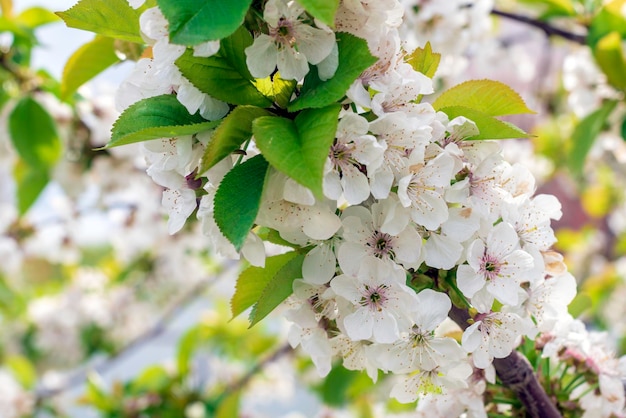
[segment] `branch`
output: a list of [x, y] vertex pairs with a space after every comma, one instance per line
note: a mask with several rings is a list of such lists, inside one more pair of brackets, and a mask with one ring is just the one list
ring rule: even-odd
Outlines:
[[205, 290], [217, 280], [217, 275], [198, 283], [182, 295], [170, 306], [153, 327], [133, 340], [106, 359], [100, 363], [94, 366], [84, 368], [73, 374], [63, 386], [51, 389], [43, 387], [36, 390], [36, 404], [40, 404], [44, 400], [58, 395], [84, 383], [90, 370], [100, 374], [114, 364], [134, 351], [162, 334], [181, 311], [191, 302], [198, 298], [202, 293]]
[[[562, 418], [562, 416], [539, 382], [530, 364], [526, 358], [517, 351], [513, 351], [509, 356], [501, 359], [494, 359], [493, 363], [498, 376], [504, 385], [513, 391], [526, 408], [526, 416], [533, 418]], [[469, 325], [468, 321], [470, 318], [468, 312], [453, 305], [449, 315], [464, 331]]]
[[557, 36], [574, 42], [580, 44], [585, 45], [587, 36], [570, 32], [565, 30], [554, 27], [547, 23], [531, 17], [503, 11], [493, 8], [491, 14], [527, 24], [543, 31], [548, 36]]

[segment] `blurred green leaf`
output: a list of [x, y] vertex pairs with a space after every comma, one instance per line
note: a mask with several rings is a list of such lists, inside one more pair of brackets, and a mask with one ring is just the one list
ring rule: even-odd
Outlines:
[[325, 24], [331, 27], [334, 27], [334, 23], [335, 15], [339, 6], [339, 0], [300, 0], [299, 2], [306, 10], [309, 13], [314, 17], [318, 19]]
[[616, 88], [621, 90], [626, 91], [626, 60], [622, 46], [622, 39], [619, 33], [614, 31], [601, 38], [593, 49], [593, 53], [599, 66], [606, 75], [608, 82]]
[[241, 391], [236, 391], [228, 394], [225, 398], [220, 400], [215, 413], [214, 418], [231, 418], [239, 416], [239, 410]]
[[25, 26], [31, 29], [33, 29], [47, 24], [56, 22], [60, 20], [59, 17], [49, 10], [43, 7], [36, 6], [28, 8], [19, 14], [15, 19], [17, 23]]
[[607, 119], [610, 115], [618, 103], [613, 100], [608, 100], [601, 107], [581, 120], [574, 130], [571, 140], [572, 144], [569, 154], [568, 165], [571, 171], [578, 176], [582, 175], [583, 170], [586, 157], [594, 142], [599, 133], [603, 130]]
[[622, 13], [622, 9], [626, 4], [626, 0], [612, 0], [605, 4], [594, 17], [590, 25], [587, 40], [588, 45], [593, 49], [598, 42], [607, 35], [612, 32], [618, 32], [621, 38], [626, 38], [626, 17]]
[[17, 201], [19, 214], [22, 215], [26, 213], [28, 209], [32, 206], [47, 185], [50, 179], [48, 171], [34, 168], [26, 164], [22, 161], [19, 161], [14, 168], [14, 176], [17, 187]]
[[19, 355], [12, 355], [4, 359], [4, 364], [12, 371], [14, 376], [24, 389], [33, 389], [37, 381], [37, 373], [35, 367], [27, 357]]
[[168, 388], [172, 384], [172, 379], [168, 372], [161, 365], [154, 365], [146, 368], [135, 378], [130, 383], [130, 389], [131, 393], [140, 394], [146, 392], [161, 392]]

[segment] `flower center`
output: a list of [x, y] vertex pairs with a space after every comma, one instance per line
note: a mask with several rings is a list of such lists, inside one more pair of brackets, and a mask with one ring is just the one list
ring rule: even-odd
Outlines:
[[393, 260], [395, 258], [394, 247], [394, 237], [386, 233], [383, 233], [379, 231], [374, 231], [366, 243], [370, 250], [370, 254], [376, 257], [381, 259], [385, 258], [389, 258]]
[[361, 306], [368, 307], [373, 310], [381, 311], [385, 303], [388, 298], [386, 294], [387, 286], [383, 284], [373, 287], [368, 286], [370, 285], [365, 285], [363, 295], [360, 302]]
[[501, 267], [501, 263], [494, 257], [488, 254], [484, 254], [481, 260], [480, 273], [488, 280], [492, 280], [499, 276], [500, 271]]

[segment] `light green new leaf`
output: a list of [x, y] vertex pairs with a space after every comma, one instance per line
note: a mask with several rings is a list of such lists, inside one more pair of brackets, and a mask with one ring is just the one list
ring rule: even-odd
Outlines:
[[265, 267], [259, 267], [253, 266], [249, 267], [240, 274], [237, 280], [235, 292], [231, 300], [231, 306], [232, 318], [236, 317], [259, 301], [259, 299], [268, 283], [273, 279], [277, 272], [281, 269], [291, 260], [298, 256], [297, 252], [293, 251], [283, 254], [267, 257], [265, 261]]
[[280, 77], [280, 73], [276, 72], [273, 76], [255, 80], [255, 86], [263, 95], [267, 97], [283, 109], [287, 107], [297, 84], [296, 80], [285, 80]]
[[193, 134], [211, 129], [217, 126], [221, 121], [207, 121], [198, 114], [190, 115], [187, 110], [177, 99], [174, 95], [167, 94], [144, 99], [128, 107], [115, 122], [112, 129], [111, 139], [106, 148], [155, 139], [175, 137]]
[[213, 414], [214, 418], [227, 418], [238, 417], [240, 416], [239, 411], [240, 407], [241, 390], [237, 390], [235, 391], [227, 391], [227, 395], [223, 398], [221, 398], [214, 415]]
[[293, 293], [293, 282], [295, 279], [302, 278], [302, 265], [306, 254], [299, 254], [290, 260], [279, 270], [265, 287], [258, 300], [249, 315], [250, 326], [254, 325], [264, 318], [289, 296]]
[[294, 121], [285, 118], [268, 116], [257, 118], [252, 125], [254, 135], [257, 145], [271, 165], [304, 186], [310, 189], [319, 198], [323, 197], [322, 185], [324, 165], [335, 136], [340, 108], [339, 103], [319, 109], [307, 109], [298, 114]]
[[252, 122], [258, 117], [272, 115], [269, 111], [257, 107], [249, 106], [238, 106], [224, 118], [213, 134], [202, 157], [198, 173], [201, 174], [205, 172], [234, 151], [239, 149], [241, 145], [252, 136]]
[[56, 129], [54, 121], [47, 111], [36, 101], [30, 97], [24, 97], [19, 101], [11, 112], [8, 119], [9, 131], [13, 145], [21, 158], [30, 166], [39, 171], [46, 171], [54, 165], [60, 156], [62, 147]]
[[626, 5], [626, 0], [613, 0], [604, 4], [598, 13], [592, 19], [587, 37], [587, 43], [593, 50], [598, 42], [607, 35], [613, 32], [618, 32], [622, 39], [626, 38], [626, 16], [621, 12]]
[[477, 126], [480, 134], [466, 139], [470, 140], [503, 139], [524, 138], [532, 136], [519, 128], [509, 123], [497, 119], [491, 116], [474, 109], [462, 106], [451, 106], [438, 109], [448, 115], [449, 120], [459, 116], [464, 116], [474, 122]]
[[243, 22], [252, 0], [157, 0], [158, 5], [169, 23], [170, 39], [172, 43], [184, 45], [196, 45], [207, 41], [218, 40], [231, 35]]
[[29, 28], [32, 29], [51, 23], [59, 21], [59, 17], [49, 10], [45, 8], [36, 6], [27, 9], [20, 13], [16, 18], [16, 22]]
[[23, 216], [37, 199], [41, 193], [45, 188], [50, 180], [49, 174], [47, 170], [32, 167], [21, 161], [15, 166], [13, 174], [16, 182], [17, 190], [17, 203], [19, 214]]
[[572, 146], [569, 155], [568, 164], [573, 173], [579, 176], [582, 174], [586, 157], [596, 138], [603, 128], [608, 118], [616, 106], [618, 101], [611, 100], [605, 102], [601, 107], [581, 120], [575, 129], [572, 135]]
[[441, 54], [437, 53], [433, 53], [430, 42], [427, 42], [424, 48], [417, 48], [406, 58], [406, 62], [412, 66], [414, 70], [423, 74], [430, 78], [434, 77], [435, 74], [441, 59]]
[[233, 244], [237, 251], [241, 250], [252, 227], [260, 206], [266, 173], [269, 165], [262, 155], [257, 155], [230, 170], [220, 183], [214, 201], [214, 219], [223, 235]]
[[622, 46], [622, 40], [620, 34], [615, 31], [600, 39], [593, 50], [594, 56], [598, 64], [607, 77], [609, 83], [618, 89], [626, 91], [626, 60]]
[[112, 65], [120, 61], [115, 52], [115, 39], [107, 37], [97, 36], [93, 40], [85, 44], [75, 51], [67, 61], [64, 68], [61, 81], [61, 99], [65, 100], [75, 93], [79, 87]]
[[34, 366], [27, 357], [19, 355], [10, 355], [3, 360], [5, 364], [11, 370], [14, 376], [24, 389], [32, 389], [37, 381], [37, 373]]
[[261, 107], [268, 107], [273, 103], [256, 88], [253, 78], [247, 68], [244, 49], [252, 43], [252, 37], [245, 29], [241, 28], [231, 36], [221, 41], [220, 51], [216, 55], [209, 57], [195, 57], [191, 50], [186, 51], [175, 63], [185, 77], [196, 87], [201, 91], [213, 97], [231, 104], [242, 105], [251, 105]]
[[461, 106], [475, 110], [489, 116], [498, 116], [531, 113], [535, 113], [527, 107], [522, 98], [512, 89], [507, 84], [492, 80], [470, 80], [457, 85], [445, 91], [437, 98], [433, 104], [434, 110], [441, 110], [446, 107]]
[[306, 10], [309, 13], [314, 17], [318, 19], [322, 22], [331, 27], [335, 27], [334, 26], [335, 15], [339, 6], [339, 0], [300, 0], [299, 2]]
[[144, 42], [140, 35], [139, 21], [139, 17], [142, 11], [141, 9], [134, 10], [126, 0], [82, 0], [66, 11], [56, 13], [60, 18], [64, 20], [67, 26], [97, 33], [106, 36], [144, 44]]
[[316, 71], [312, 70], [305, 78], [304, 84], [299, 97], [288, 106], [289, 111], [293, 112], [308, 108], [318, 108], [330, 105], [342, 99], [350, 86], [361, 74], [365, 70], [376, 62], [377, 58], [371, 55], [366, 41], [347, 33], [337, 33], [338, 57], [338, 67], [333, 77], [325, 81], [319, 80]]

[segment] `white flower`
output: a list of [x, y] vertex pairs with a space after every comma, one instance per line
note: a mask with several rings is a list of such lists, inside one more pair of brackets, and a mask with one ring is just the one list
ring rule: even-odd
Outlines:
[[488, 314], [481, 314], [476, 318], [476, 322], [468, 327], [464, 332], [462, 338], [462, 345], [464, 349], [472, 354], [474, 365], [478, 368], [485, 369], [491, 364], [494, 358], [503, 358], [509, 355], [518, 343], [518, 338], [527, 332], [529, 328], [528, 323], [516, 314], [510, 313], [493, 312]]
[[[503, 222], [494, 227], [489, 233], [486, 240], [478, 239], [473, 242], [468, 249], [467, 264], [459, 266], [457, 272], [457, 285], [466, 297], [473, 298], [472, 302], [476, 305], [478, 309], [484, 312], [490, 309], [494, 297], [501, 303], [514, 306], [518, 304], [519, 286], [524, 279], [523, 274], [534, 267], [534, 262], [532, 256], [519, 248], [519, 239], [512, 226]], [[487, 292], [479, 292], [483, 289]]]
[[461, 361], [446, 361], [432, 370], [419, 371], [403, 376], [400, 381], [391, 390], [390, 396], [403, 403], [408, 403], [416, 401], [419, 395], [434, 394], [444, 394], [451, 390], [457, 390], [467, 387], [467, 380], [472, 374], [472, 366], [465, 360]]
[[269, 35], [261, 34], [255, 39], [253, 44], [246, 49], [246, 62], [251, 74], [256, 78], [264, 78], [270, 75], [277, 66], [282, 78], [286, 80], [292, 79], [301, 80], [309, 71], [309, 63], [317, 65], [332, 53], [335, 43], [334, 32], [320, 23], [316, 23], [320, 28], [316, 28], [302, 22], [304, 9], [295, 2], [284, 0], [270, 0], [265, 4], [264, 19], [268, 23]]
[[375, 262], [378, 260], [365, 259], [359, 272], [358, 276], [341, 275], [334, 278], [330, 283], [332, 289], [337, 295], [346, 299], [351, 305], [349, 313], [343, 317], [343, 324], [346, 334], [353, 340], [371, 340], [382, 343], [392, 343], [399, 337], [399, 330], [410, 323], [407, 315], [416, 302], [415, 293], [404, 284], [405, 278], [405, 271], [399, 267], [393, 268], [386, 264]]

